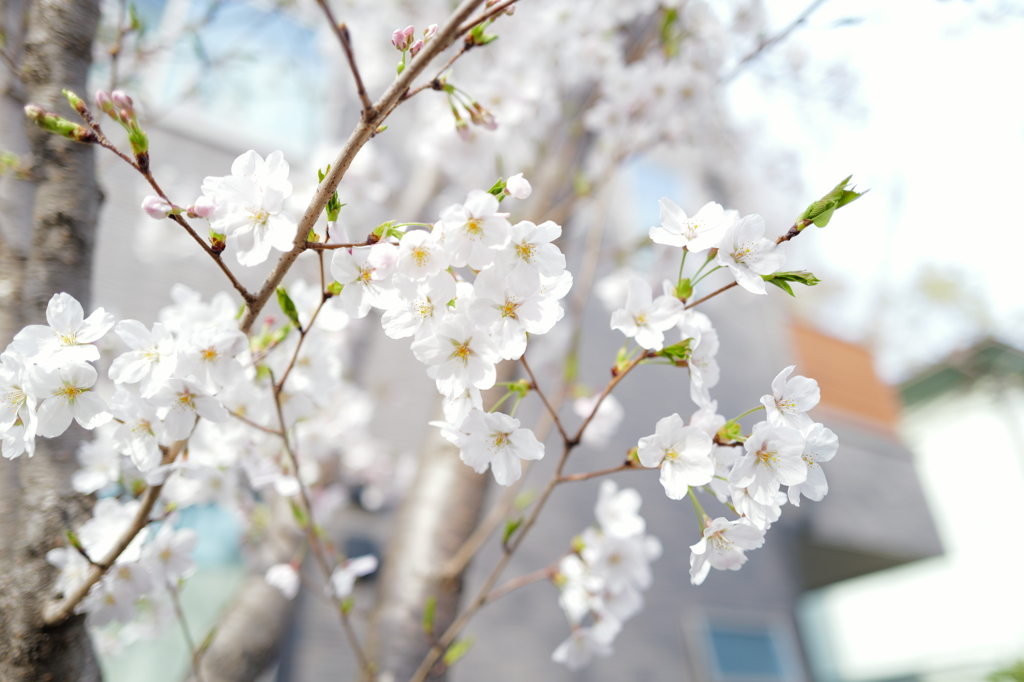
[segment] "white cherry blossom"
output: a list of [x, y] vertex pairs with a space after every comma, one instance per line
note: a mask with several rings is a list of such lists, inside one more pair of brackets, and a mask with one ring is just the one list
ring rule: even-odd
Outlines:
[[515, 199], [524, 200], [528, 198], [532, 192], [531, 184], [524, 178], [522, 172], [509, 177], [506, 182], [506, 185], [504, 190], [505, 194], [510, 196]]
[[167, 436], [173, 440], [180, 440], [188, 438], [199, 416], [214, 422], [223, 422], [229, 420], [229, 414], [220, 402], [205, 391], [196, 382], [186, 379], [171, 379], [150, 398], [150, 402], [160, 408]]
[[594, 574], [604, 579], [606, 587], [611, 593], [618, 593], [631, 586], [643, 590], [649, 589], [652, 581], [650, 563], [662, 555], [662, 546], [656, 537], [640, 533], [628, 536], [603, 535], [591, 527], [582, 534], [584, 545], [580, 555]]
[[766, 530], [781, 517], [781, 507], [786, 503], [787, 495], [780, 491], [776, 492], [770, 502], [766, 504], [757, 501], [750, 494], [748, 489], [732, 486], [730, 495], [734, 509], [750, 523], [759, 529]]
[[114, 417], [120, 421], [113, 435], [113, 445], [117, 452], [129, 456], [132, 462], [140, 472], [147, 473], [161, 462], [160, 444], [164, 441], [164, 427], [157, 415], [157, 408], [124, 389], [119, 389], [111, 399], [110, 410]]
[[398, 274], [410, 280], [419, 281], [432, 277], [448, 267], [448, 263], [441, 245], [436, 234], [420, 230], [411, 230], [404, 235], [398, 245], [397, 266]]
[[730, 226], [723, 236], [718, 248], [717, 260], [720, 265], [728, 267], [739, 285], [751, 293], [766, 294], [765, 283], [761, 276], [773, 273], [779, 270], [785, 262], [785, 256], [773, 241], [764, 238], [765, 224], [761, 216], [753, 214], [744, 217]]
[[646, 526], [645, 520], [639, 514], [642, 498], [634, 488], [628, 488], [620, 490], [615, 482], [610, 480], [604, 480], [600, 486], [598, 501], [594, 509], [595, 516], [604, 534], [610, 537], [627, 537], [644, 533]]
[[797, 430], [784, 426], [772, 426], [765, 420], [755, 425], [751, 434], [744, 444], [746, 453], [735, 465], [728, 480], [738, 488], [747, 488], [751, 496], [762, 504], [772, 504], [781, 484], [792, 485], [802, 483], [807, 479], [808, 468], [802, 458], [806, 441]]
[[669, 498], [679, 500], [687, 494], [689, 486], [700, 486], [709, 483], [714, 473], [714, 465], [711, 459], [712, 439], [704, 431], [694, 426], [686, 426], [678, 414], [673, 414], [658, 421], [655, 434], [641, 438], [638, 444], [638, 456], [642, 465], [649, 468], [661, 467], [660, 480]]
[[[625, 416], [625, 411], [620, 401], [612, 394], [607, 394], [598, 407], [596, 413], [588, 424], [581, 437], [581, 442], [591, 447], [600, 448], [604, 447], [615, 433]], [[582, 419], [589, 417], [593, 411], [596, 403], [600, 396], [596, 394], [592, 396], [578, 398], [573, 404], [573, 410]]]
[[65, 293], [53, 294], [47, 306], [46, 313], [47, 325], [29, 325], [15, 335], [11, 348], [26, 358], [34, 360], [48, 369], [71, 363], [83, 363], [99, 359], [99, 350], [92, 344], [103, 336], [114, 324], [114, 317], [99, 307], [86, 319], [81, 304], [73, 297]]
[[664, 332], [677, 324], [683, 312], [683, 305], [677, 298], [664, 295], [652, 300], [652, 289], [644, 280], [634, 277], [630, 282], [628, 296], [625, 307], [612, 313], [611, 320], [611, 328], [619, 330], [628, 338], [633, 338], [643, 348], [651, 350], [661, 350], [664, 343]]
[[84, 429], [93, 429], [109, 421], [111, 417], [103, 400], [92, 389], [97, 379], [97, 372], [90, 364], [72, 363], [48, 371], [39, 366], [32, 367], [29, 374], [32, 391], [39, 398], [37, 434], [49, 438], [61, 435], [75, 419]]
[[710, 522], [704, 530], [702, 539], [691, 547], [690, 567], [691, 584], [701, 585], [712, 567], [721, 570], [738, 570], [746, 561], [745, 550], [760, 548], [764, 541], [764, 531], [755, 527], [744, 520], [731, 521], [723, 517], [719, 517]]
[[502, 248], [509, 242], [510, 224], [504, 214], [496, 213], [500, 203], [493, 195], [481, 190], [474, 190], [469, 193], [465, 204], [456, 204], [448, 207], [441, 212], [441, 222], [443, 233], [443, 246], [451, 265], [457, 267], [468, 266], [476, 270], [481, 270], [494, 262], [496, 249]]
[[799, 506], [801, 494], [813, 501], [821, 501], [828, 492], [828, 484], [820, 463], [830, 461], [838, 451], [838, 439], [835, 433], [821, 424], [816, 423], [804, 433], [806, 441], [802, 457], [808, 468], [807, 479], [802, 483], [788, 486], [788, 495], [790, 502], [795, 506]]
[[422, 281], [395, 279], [395, 296], [390, 307], [383, 313], [382, 324], [385, 332], [389, 337], [397, 339], [412, 336], [420, 338], [431, 333], [448, 312], [448, 303], [456, 297], [456, 282], [448, 272], [439, 272]]
[[802, 376], [788, 378], [795, 368], [794, 364], [780, 371], [772, 383], [772, 394], [763, 396], [760, 402], [764, 405], [769, 423], [776, 426], [786, 426], [802, 431], [809, 429], [815, 422], [805, 413], [817, 405], [820, 400], [820, 390], [815, 380]]
[[0, 433], [5, 432], [17, 423], [25, 424], [34, 423], [35, 419], [36, 400], [27, 387], [28, 369], [21, 355], [11, 352], [5, 352], [0, 355]]
[[613, 652], [611, 644], [621, 629], [619, 621], [613, 618], [607, 618], [599, 621], [592, 626], [575, 628], [567, 639], [561, 643], [552, 654], [552, 661], [563, 664], [570, 670], [574, 671], [579, 670], [589, 665], [595, 656], [602, 657], [609, 657]]
[[474, 284], [474, 300], [470, 303], [468, 314], [475, 324], [489, 334], [502, 358], [514, 360], [520, 358], [525, 351], [527, 343], [527, 333], [542, 334], [548, 332], [561, 317], [562, 311], [559, 306], [543, 306], [539, 277], [517, 269], [505, 275], [492, 268], [479, 273]]
[[505, 271], [520, 270], [528, 272], [535, 278], [537, 274], [549, 277], [557, 277], [566, 269], [565, 257], [552, 242], [561, 236], [561, 227], [552, 221], [546, 221], [538, 225], [528, 221], [521, 221], [511, 227], [511, 237], [509, 245], [499, 251], [496, 257], [497, 266]]
[[197, 330], [192, 334], [188, 345], [180, 355], [176, 374], [180, 377], [191, 377], [207, 391], [213, 393], [237, 383], [243, 377], [243, 369], [236, 356], [248, 349], [248, 338], [236, 329], [226, 329], [206, 328]]
[[376, 571], [379, 563], [376, 556], [370, 554], [356, 557], [347, 560], [337, 567], [331, 575], [330, 586], [337, 598], [344, 599], [352, 593], [357, 578], [368, 575]]
[[142, 396], [148, 396], [164, 382], [171, 377], [177, 365], [176, 341], [165, 325], [158, 322], [153, 325], [152, 331], [148, 330], [142, 323], [135, 320], [122, 320], [114, 327], [116, 334], [132, 349], [115, 358], [109, 369], [108, 377], [116, 383], [141, 383]]
[[521, 460], [538, 460], [543, 458], [544, 447], [529, 429], [521, 428], [519, 420], [502, 413], [490, 413], [473, 409], [465, 419], [459, 429], [461, 433], [459, 443], [461, 459], [478, 473], [483, 473], [490, 467], [497, 483], [504, 486], [511, 485], [521, 477]]
[[670, 246], [683, 247], [693, 252], [700, 252], [717, 246], [723, 235], [726, 226], [725, 212], [721, 205], [714, 202], [707, 203], [693, 217], [688, 218], [683, 210], [668, 198], [663, 198], [659, 201], [661, 226], [650, 228], [649, 237], [656, 243]]
[[393, 304], [391, 278], [396, 262], [397, 247], [384, 242], [380, 242], [369, 248], [339, 249], [335, 250], [330, 263], [331, 275], [344, 287], [337, 297], [344, 311], [354, 318], [361, 318], [367, 315], [371, 307], [386, 308]]
[[489, 336], [477, 327], [464, 315], [452, 315], [438, 325], [434, 334], [413, 342], [411, 348], [417, 359], [430, 367], [428, 375], [435, 379], [439, 391], [446, 396], [459, 395], [471, 387], [486, 389], [494, 385], [496, 378], [495, 365], [501, 358]]
[[300, 584], [300, 578], [296, 568], [289, 564], [279, 563], [269, 567], [265, 573], [264, 578], [266, 583], [278, 589], [286, 599], [290, 600], [294, 599], [298, 592]]

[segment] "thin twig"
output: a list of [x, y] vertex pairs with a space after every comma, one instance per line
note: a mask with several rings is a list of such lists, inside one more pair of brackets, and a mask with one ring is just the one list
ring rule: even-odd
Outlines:
[[328, 201], [333, 195], [356, 155], [373, 136], [414, 80], [428, 67], [431, 61], [455, 41], [460, 26], [484, 0], [464, 0], [430, 42], [426, 44], [421, 52], [393, 82], [373, 107], [373, 116], [362, 120], [356, 126], [318, 187], [303, 216], [298, 223], [292, 249], [281, 256], [259, 290], [248, 304], [239, 326], [244, 333], [249, 331], [260, 313], [296, 259], [306, 248], [306, 237], [322, 213]]
[[747, 64], [755, 59], [772, 47], [786, 39], [794, 30], [807, 21], [811, 14], [828, 0], [814, 0], [796, 19], [780, 32], [770, 38], [762, 40], [754, 51], [743, 57], [733, 70], [718, 81], [719, 85], [727, 84], [732, 80], [744, 69]]
[[311, 242], [307, 241], [304, 246], [305, 249], [320, 251], [347, 248], [353, 248], [371, 246], [378, 242], [367, 239], [366, 241], [358, 243], [328, 244], [329, 243]]
[[279, 437], [283, 437], [283, 433], [281, 431], [263, 426], [255, 422], [236, 412], [232, 411], [228, 413], [233, 417], [241, 421], [249, 426], [271, 435], [274, 435]]
[[633, 360], [620, 371], [616, 373], [599, 396], [596, 402], [590, 413], [581, 425], [578, 431], [569, 443], [574, 446], [580, 442], [582, 435], [586, 428], [595, 416], [603, 401], [624, 377], [642, 361], [654, 355], [652, 351], [641, 351], [634, 360]]
[[684, 309], [689, 309], [694, 307], [705, 301], [718, 295], [725, 291], [737, 286], [738, 282], [734, 281], [707, 295], [686, 305]]
[[168, 582], [167, 588], [170, 595], [174, 610], [181, 627], [182, 633], [190, 653], [192, 673], [196, 682], [202, 682], [199, 669], [199, 664], [198, 660], [199, 652], [196, 647], [182, 609], [177, 587]]
[[373, 118], [375, 112], [373, 104], [369, 97], [356, 62], [351, 43], [351, 37], [346, 25], [336, 21], [326, 0], [318, 0], [318, 1], [341, 44], [354, 79], [358, 95], [362, 104], [362, 114], [364, 121]]
[[119, 8], [117, 36], [114, 45], [110, 48], [109, 53], [111, 58], [110, 71], [110, 78], [109, 89], [112, 91], [117, 88], [118, 80], [118, 64], [119, 58], [123, 45], [123, 39], [127, 32], [124, 22], [124, 16], [126, 12], [127, 6], [126, 0], [121, 0]]
[[459, 27], [457, 35], [460, 36], [466, 34], [478, 25], [502, 13], [519, 0], [507, 0], [496, 4], [475, 18], [471, 19]]
[[359, 663], [360, 668], [366, 680], [373, 678], [369, 660], [357, 637], [348, 615], [338, 597], [330, 586], [330, 582], [333, 571], [326, 557], [317, 532], [317, 527], [313, 517], [313, 508], [306, 487], [301, 480], [298, 460], [287, 434], [287, 429], [280, 398], [280, 386], [284, 383], [283, 379], [278, 385], [271, 374], [272, 384], [271, 388], [282, 434], [283, 444], [298, 483], [305, 519], [304, 530], [313, 553], [328, 583], [328, 592], [337, 609], [348, 642]]
[[529, 365], [524, 354], [520, 359], [521, 363], [526, 371], [530, 378], [532, 388], [536, 391], [552, 418], [563, 440], [568, 441], [569, 438], [562, 424], [557, 412], [551, 405], [541, 389], [532, 370]]
[[651, 470], [635, 464], [632, 460], [628, 460], [620, 466], [607, 469], [569, 475], [561, 476], [558, 481], [560, 483], [574, 482], [586, 480], [619, 472], [629, 470]]
[[[140, 506], [131, 524], [123, 533], [116, 543], [101, 560], [93, 563], [85, 577], [79, 585], [61, 600], [45, 609], [43, 620], [46, 625], [53, 626], [62, 622], [72, 614], [75, 608], [85, 597], [91, 588], [114, 564], [121, 554], [150, 521], [150, 514], [161, 492], [163, 484], [148, 487], [142, 497]], [[165, 449], [161, 465], [170, 465], [185, 446], [186, 441], [177, 441]]]
[[517, 589], [542, 580], [550, 579], [556, 575], [557, 571], [557, 561], [556, 563], [538, 570], [510, 580], [496, 588], [486, 595], [484, 603], [487, 604], [497, 600], [509, 593]]

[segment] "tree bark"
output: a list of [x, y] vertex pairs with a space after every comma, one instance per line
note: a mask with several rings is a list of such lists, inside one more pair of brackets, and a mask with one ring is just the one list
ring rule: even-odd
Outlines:
[[[45, 561], [48, 550], [65, 545], [65, 530], [79, 524], [87, 515], [90, 501], [73, 491], [69, 482], [76, 467], [74, 452], [86, 433], [74, 424], [61, 438], [37, 440], [36, 456], [2, 464], [5, 494], [15, 493], [15, 502], [0, 508], [0, 535], [9, 539], [0, 547], [4, 560], [0, 567], [0, 679], [6, 681], [89, 682], [101, 679], [81, 615], [56, 626], [47, 628], [42, 621], [43, 606], [52, 597], [56, 571]], [[21, 245], [16, 211], [1, 236], [0, 259], [16, 268], [16, 275], [0, 275], [7, 296], [0, 295], [5, 308], [0, 320], [4, 346], [20, 325], [44, 322], [46, 303], [55, 292], [65, 291], [76, 297], [88, 311], [93, 241], [101, 195], [96, 184], [93, 148], [44, 132], [20, 116], [5, 126], [9, 133], [25, 135], [32, 155], [32, 183], [19, 189], [7, 186], [0, 200], [12, 203], [31, 206], [31, 232], [26, 244]], [[99, 12], [99, 0], [34, 0], [28, 4], [26, 28], [16, 75], [26, 100], [71, 118], [76, 116], [60, 92], [65, 87], [84, 95]], [[19, 113], [10, 100], [14, 90], [7, 88], [3, 114], [13, 116]], [[16, 2], [4, 6], [5, 19], [18, 14]], [[10, 475], [16, 470], [16, 486]]]

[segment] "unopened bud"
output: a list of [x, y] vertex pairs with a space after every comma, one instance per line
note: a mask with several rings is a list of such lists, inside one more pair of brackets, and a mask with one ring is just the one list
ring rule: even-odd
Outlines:
[[80, 114], [84, 116], [88, 116], [88, 110], [84, 101], [73, 92], [64, 88], [62, 92], [72, 107]]
[[510, 5], [509, 7], [505, 9], [505, 14], [509, 16], [515, 15], [514, 14], [516, 9], [516, 5]]
[[457, 117], [455, 123], [456, 127], [456, 131], [459, 135], [464, 141], [469, 141], [471, 135], [468, 124], [461, 117]]
[[392, 39], [392, 43], [398, 50], [403, 51], [405, 50], [405, 35], [401, 29], [397, 29], [393, 32]]
[[226, 239], [225, 235], [218, 233], [211, 229], [209, 235], [212, 251], [217, 254], [222, 253], [226, 247]]
[[418, 40], [411, 46], [410, 51], [412, 56], [416, 56], [422, 48], [423, 48], [424, 44], [423, 40]]
[[113, 116], [114, 109], [114, 105], [109, 94], [103, 90], [98, 90], [95, 95], [95, 102], [100, 110], [109, 115]]
[[158, 196], [150, 195], [144, 198], [141, 206], [144, 212], [152, 218], [157, 219], [162, 219], [167, 217], [174, 210], [174, 206], [164, 199]]
[[424, 30], [423, 38], [426, 43], [435, 36], [438, 29], [438, 24], [432, 24]]
[[194, 205], [188, 209], [192, 213], [197, 217], [208, 219], [211, 217], [216, 209], [216, 202], [212, 197], [202, 196], [196, 200]]
[[133, 101], [129, 95], [121, 90], [115, 90], [109, 94], [114, 104], [120, 109], [126, 110], [134, 114], [133, 105]]
[[516, 199], [523, 200], [529, 197], [532, 191], [530, 183], [524, 178], [522, 172], [508, 178], [506, 185], [504, 190], [505, 194], [509, 195]]
[[24, 107], [24, 111], [27, 117], [31, 120], [38, 123], [45, 119], [46, 115], [46, 111], [40, 106], [32, 104], [29, 104]]
[[26, 116], [44, 130], [51, 132], [80, 143], [95, 143], [98, 139], [96, 134], [92, 131], [55, 114], [46, 111], [37, 105], [29, 104], [24, 109]]

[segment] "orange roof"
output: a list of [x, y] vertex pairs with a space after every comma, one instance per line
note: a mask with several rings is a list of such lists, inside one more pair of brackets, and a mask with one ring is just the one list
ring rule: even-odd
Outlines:
[[883, 383], [875, 373], [871, 354], [866, 348], [834, 338], [802, 325], [794, 324], [792, 330], [799, 364], [795, 373], [816, 379], [821, 389], [821, 406], [841, 411], [861, 420], [865, 420], [887, 431], [895, 430], [899, 419], [899, 404], [896, 389]]

